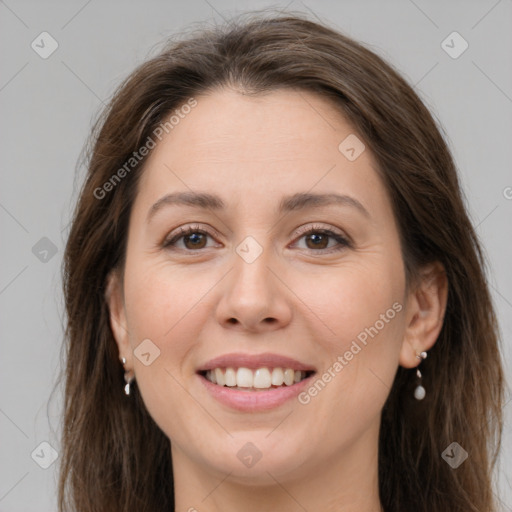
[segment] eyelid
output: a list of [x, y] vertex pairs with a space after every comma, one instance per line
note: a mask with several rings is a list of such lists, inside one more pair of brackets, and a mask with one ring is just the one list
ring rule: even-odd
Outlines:
[[[175, 242], [183, 237], [192, 233], [198, 232], [210, 237], [211, 238], [218, 237], [220, 236], [217, 231], [210, 227], [207, 228], [203, 227], [199, 224], [195, 223], [184, 227], [180, 226], [164, 238], [162, 245], [164, 247], [170, 246], [172, 242], [176, 243]], [[187, 250], [187, 252], [193, 252], [193, 250]]]
[[[299, 227], [295, 230], [293, 244], [294, 244], [303, 237], [311, 233], [319, 233], [327, 235], [336, 240], [337, 245], [327, 249], [306, 249], [313, 253], [317, 252], [321, 254], [327, 254], [331, 252], [339, 251], [343, 248], [353, 246], [351, 238], [347, 235], [337, 230], [336, 228], [328, 227], [314, 223]], [[197, 232], [213, 238], [215, 237], [219, 238], [218, 232], [212, 228], [202, 228], [200, 224], [192, 224], [186, 227], [181, 226], [165, 238], [161, 245], [165, 248], [173, 248], [173, 244], [185, 236]], [[184, 251], [188, 253], [192, 253], [204, 251], [205, 247], [201, 249], [185, 249]]]
[[314, 223], [297, 228], [293, 236], [303, 236], [312, 232], [323, 232], [330, 233], [346, 240], [346, 241], [351, 243], [350, 237], [343, 232], [334, 227], [328, 226], [324, 226]]
[[316, 250], [312, 249], [307, 249], [311, 253], [319, 253], [319, 255], [324, 255], [335, 252], [338, 252], [346, 248], [353, 248], [353, 242], [351, 238], [343, 232], [339, 231], [337, 228], [327, 227], [314, 223], [313, 224], [299, 227], [294, 234], [294, 244], [303, 237], [311, 233], [317, 233], [324, 234], [334, 239], [338, 243], [334, 246], [329, 248]]

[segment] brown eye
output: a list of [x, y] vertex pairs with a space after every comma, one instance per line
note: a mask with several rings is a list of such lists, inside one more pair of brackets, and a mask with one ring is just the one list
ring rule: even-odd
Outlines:
[[204, 231], [194, 227], [187, 228], [180, 228], [179, 233], [163, 243], [163, 248], [187, 250], [190, 251], [203, 249], [207, 247], [207, 240], [210, 235]]
[[348, 247], [352, 247], [350, 241], [340, 234], [324, 228], [314, 226], [306, 231], [301, 233], [301, 235], [298, 240], [302, 241], [303, 238], [305, 242], [303, 248], [316, 252], [321, 252], [326, 253], [340, 251]]
[[[305, 239], [305, 249], [315, 252], [322, 252], [327, 253], [342, 250], [351, 246], [350, 242], [340, 234], [330, 230], [317, 227], [314, 227], [305, 232], [299, 237], [299, 241]], [[163, 243], [163, 247], [172, 250], [193, 251], [208, 248], [208, 237], [213, 238], [209, 233], [196, 227], [192, 226], [187, 228], [180, 228], [179, 233]]]
[[[327, 248], [329, 241], [329, 236], [323, 233], [312, 233], [306, 236], [306, 245], [311, 249], [323, 249]], [[307, 243], [311, 241], [311, 244]]]
[[[192, 249], [199, 249], [204, 247], [206, 243], [206, 234], [197, 232], [193, 232], [193, 233], [189, 235], [183, 236], [184, 243], [187, 248]], [[186, 244], [190, 242], [190, 247]]]

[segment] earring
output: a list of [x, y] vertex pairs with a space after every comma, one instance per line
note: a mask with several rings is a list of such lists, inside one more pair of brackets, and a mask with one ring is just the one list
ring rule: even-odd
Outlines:
[[[134, 378], [134, 376], [131, 371], [129, 372], [125, 372], [124, 377], [126, 383], [124, 389], [124, 391], [127, 396], [130, 395], [130, 385]], [[122, 357], [122, 361], [123, 367], [126, 363], [126, 358]]]
[[[416, 373], [420, 381], [414, 392], [414, 397], [418, 400], [423, 400], [426, 394], [425, 388], [422, 385], [422, 380], [421, 382], [422, 376], [421, 372], [418, 367]], [[428, 354], [424, 351], [417, 355], [415, 356], [419, 359], [422, 360], [426, 359], [427, 355]], [[420, 363], [421, 365], [421, 360]]]

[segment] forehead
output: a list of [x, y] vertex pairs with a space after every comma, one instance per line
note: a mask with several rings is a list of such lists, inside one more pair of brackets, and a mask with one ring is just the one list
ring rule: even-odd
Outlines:
[[277, 201], [284, 195], [313, 190], [320, 193], [333, 192], [359, 194], [362, 202], [374, 203], [385, 200], [383, 188], [375, 171], [375, 163], [369, 151], [365, 150], [354, 160], [349, 160], [340, 149], [340, 144], [349, 137], [357, 137], [354, 129], [341, 113], [341, 109], [330, 100], [311, 92], [283, 89], [251, 97], [228, 89], [220, 89], [195, 97], [197, 104], [173, 126], [152, 151], [145, 163], [145, 168], [139, 186], [139, 202], [155, 201], [164, 194], [176, 190], [214, 190], [228, 201], [239, 202], [249, 200], [269, 201], [274, 195]]
[[336, 142], [341, 133], [352, 130], [341, 114], [341, 110], [330, 101], [314, 93], [287, 89], [282, 89], [255, 96], [247, 96], [229, 89], [218, 89], [196, 98], [197, 106], [171, 131], [174, 136], [165, 141], [175, 146], [194, 148], [193, 158], [197, 160], [206, 157], [210, 159], [217, 157], [225, 161], [232, 159], [251, 161], [293, 159], [297, 158], [299, 148], [301, 157], [313, 156], [318, 159], [318, 152], [325, 151], [327, 156], [337, 150]]

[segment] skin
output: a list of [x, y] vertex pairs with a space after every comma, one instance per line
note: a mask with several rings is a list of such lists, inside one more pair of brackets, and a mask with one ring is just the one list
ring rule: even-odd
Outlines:
[[[111, 326], [126, 370], [132, 370], [148, 411], [171, 441], [177, 510], [219, 511], [308, 510], [355, 512], [380, 511], [377, 464], [380, 415], [399, 365], [412, 369], [420, 363], [417, 354], [432, 347], [440, 331], [446, 304], [447, 283], [439, 263], [425, 268], [417, 285], [407, 290], [397, 227], [387, 193], [376, 171], [376, 164], [368, 148], [352, 163], [338, 149], [340, 142], [355, 131], [331, 103], [314, 93], [280, 90], [250, 98], [230, 89], [219, 89], [197, 97], [198, 105], [167, 134], [148, 157], [130, 219], [125, 272], [109, 275], [106, 298], [111, 312]], [[199, 365], [216, 356], [230, 352], [282, 354], [316, 366], [319, 376], [347, 351], [358, 334], [374, 324], [397, 302], [403, 307], [306, 406], [294, 399], [272, 410], [253, 413], [240, 412], [224, 406], [210, 396], [195, 373]], [[283, 196], [299, 192], [328, 193], [334, 192], [354, 197], [367, 209], [368, 217], [351, 205], [312, 207], [279, 215], [276, 208]], [[205, 191], [221, 196], [227, 209], [219, 211], [176, 205], [163, 208], [147, 223], [148, 210], [163, 195], [176, 192]], [[350, 238], [352, 246], [341, 246], [331, 237], [318, 244], [296, 230], [316, 225]], [[174, 249], [162, 245], [180, 228], [198, 224], [206, 234], [196, 250], [189, 239], [179, 238]], [[264, 250], [250, 265], [234, 251], [246, 236], [252, 236]], [[147, 337], [160, 349], [160, 355], [147, 367], [132, 352]], [[263, 457], [249, 469], [236, 456], [246, 442], [253, 442]]]

